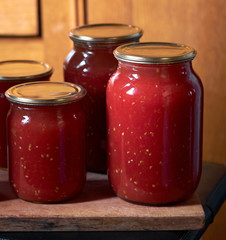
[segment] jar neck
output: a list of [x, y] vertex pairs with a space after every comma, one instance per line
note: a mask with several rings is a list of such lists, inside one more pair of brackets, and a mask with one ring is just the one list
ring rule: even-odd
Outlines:
[[49, 113], [49, 112], [53, 112], [57, 114], [60, 112], [57, 112], [63, 110], [66, 112], [70, 113], [69, 109], [73, 109], [74, 111], [81, 110], [82, 108], [81, 101], [84, 99], [81, 99], [77, 101], [72, 101], [64, 104], [48, 105], [31, 105], [18, 103], [14, 102], [10, 102], [11, 109], [12, 108], [16, 109], [20, 111], [22, 110], [31, 111], [45, 111]]
[[147, 64], [133, 63], [121, 61], [119, 61], [118, 65], [118, 69], [122, 71], [127, 71], [135, 73], [136, 72], [144, 72], [149, 74], [153, 76], [154, 75], [163, 75], [163, 74], [167, 76], [178, 74], [186, 75], [191, 73], [192, 71], [193, 73], [192, 62], [190, 61], [182, 62], [178, 63], [164, 64]]
[[95, 42], [81, 41], [77, 41], [73, 40], [73, 43], [74, 49], [80, 48], [83, 49], [101, 49], [108, 50], [112, 52], [113, 52], [114, 49], [123, 44], [124, 44], [136, 41], [134, 42], [136, 42], [140, 39], [136, 40], [138, 39], [133, 40], [135, 39], [131, 40], [122, 41], [110, 42]]

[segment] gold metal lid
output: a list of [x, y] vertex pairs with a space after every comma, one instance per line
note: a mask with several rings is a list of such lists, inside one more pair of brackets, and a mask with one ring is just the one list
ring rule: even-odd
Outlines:
[[158, 42], [144, 42], [142, 43], [135, 43], [125, 44], [118, 47], [114, 50], [114, 56], [119, 60], [129, 62], [145, 64], [165, 64], [183, 62], [191, 60], [196, 56], [196, 50], [186, 45], [176, 43]]
[[10, 60], [6, 61], [1, 61], [0, 64], [0, 81], [17, 80], [30, 80], [44, 77], [49, 76], [52, 74], [53, 70], [51, 66], [49, 64], [42, 62], [30, 60]]
[[65, 104], [74, 101], [78, 100], [85, 96], [86, 90], [82, 87], [78, 85], [66, 82], [62, 82], [40, 81], [32, 82], [21, 84], [16, 85], [8, 89], [5, 94], [9, 101], [21, 104], [30, 105], [36, 105], [40, 106], [47, 105], [56, 105]]
[[122, 42], [127, 40], [132, 41], [136, 41], [142, 36], [143, 32], [141, 28], [132, 25], [122, 24], [108, 23], [110, 24], [96, 24], [86, 25], [72, 29], [69, 33], [69, 37], [74, 41], [83, 42], [104, 43], [113, 43]]

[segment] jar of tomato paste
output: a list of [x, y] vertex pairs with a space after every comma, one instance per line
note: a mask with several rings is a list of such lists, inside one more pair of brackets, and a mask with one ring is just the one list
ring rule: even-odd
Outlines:
[[9, 157], [9, 179], [12, 187], [17, 196], [25, 200], [36, 202], [59, 202], [73, 197], [79, 193], [82, 189], [86, 179], [85, 156], [85, 122], [84, 113], [81, 106], [82, 100], [86, 92], [82, 87], [73, 84], [60, 82], [50, 82], [35, 82], [17, 85], [10, 88], [6, 93], [6, 97], [11, 103], [11, 105], [7, 119], [8, 129]]
[[169, 43], [133, 43], [118, 47], [114, 52], [115, 57], [119, 60], [119, 65], [117, 70], [110, 80], [107, 87], [108, 148], [108, 174], [113, 189], [117, 195], [124, 199], [135, 202], [150, 204], [166, 204], [184, 200], [190, 197], [197, 187], [200, 178], [201, 170], [202, 146], [203, 92], [202, 82], [193, 70], [191, 62], [197, 52], [191, 47], [179, 44]]
[[0, 64], [0, 113], [1, 111], [0, 118], [0, 168], [7, 168], [7, 151], [6, 128], [6, 116], [9, 109], [9, 103], [6, 99], [4, 94], [6, 90], [14, 85], [26, 82], [37, 81], [41, 81], [48, 80], [52, 74], [53, 70], [49, 64], [41, 62], [28, 60], [11, 60], [7, 61], [1, 61]]
[[138, 41], [142, 34], [142, 30], [139, 28], [134, 26], [122, 24], [97, 24], [93, 25], [87, 25], [71, 30], [69, 37], [73, 40], [74, 46], [66, 58], [64, 64], [64, 80], [67, 82], [78, 83], [87, 89], [87, 96], [84, 102], [84, 108], [86, 115], [87, 123], [87, 127], [86, 131], [87, 135], [87, 167], [89, 171], [106, 172], [106, 164], [107, 160], [106, 149], [106, 86], [111, 74], [117, 69], [117, 61], [113, 55], [113, 50], [118, 46], [124, 43]]

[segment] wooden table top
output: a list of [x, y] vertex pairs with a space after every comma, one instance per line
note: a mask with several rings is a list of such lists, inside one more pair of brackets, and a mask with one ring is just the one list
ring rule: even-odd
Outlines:
[[205, 218], [203, 208], [196, 193], [188, 200], [175, 205], [158, 207], [154, 206], [145, 206], [127, 202], [115, 196], [109, 186], [107, 176], [102, 174], [88, 173], [86, 186], [82, 194], [76, 198], [63, 203], [53, 204], [40, 204], [27, 202], [16, 197], [12, 191], [9, 184], [7, 171], [0, 170], [0, 231], [4, 232], [7, 231], [112, 231], [151, 230], [188, 230], [199, 229], [204, 226]]

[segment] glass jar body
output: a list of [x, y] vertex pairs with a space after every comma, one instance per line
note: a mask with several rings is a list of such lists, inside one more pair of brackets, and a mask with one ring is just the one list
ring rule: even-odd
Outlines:
[[[9, 112], [10, 105], [9, 101], [6, 99], [5, 94], [6, 90], [15, 85], [28, 82], [30, 81], [26, 79], [23, 80], [14, 80], [0, 81], [0, 110], [1, 114], [0, 119], [0, 133], [1, 131], [0, 138], [0, 168], [6, 169], [7, 167], [7, 142], [6, 125], [6, 121], [8, 110]], [[48, 77], [44, 77], [35, 79], [31, 79], [30, 82], [33, 81], [45, 81], [49, 80], [50, 76], [46, 76]]]
[[91, 171], [102, 172], [106, 172], [106, 96], [106, 86], [109, 79], [113, 72], [116, 70], [118, 62], [113, 55], [113, 50], [119, 45], [113, 44], [105, 45], [93, 44], [89, 45], [84, 43], [85, 44], [75, 44], [74, 47], [65, 59], [64, 66], [64, 81], [69, 82], [76, 83], [83, 86], [87, 91], [87, 95], [84, 101], [84, 109], [86, 116], [86, 132], [87, 136], [86, 140], [87, 146], [87, 169]]
[[108, 175], [113, 189], [117, 195], [126, 200], [142, 203], [153, 204], [166, 204], [187, 199], [195, 190], [198, 184], [201, 173], [202, 143], [203, 88], [201, 81], [195, 73], [192, 68], [191, 62], [168, 64], [140, 64], [123, 62], [119, 62], [119, 66], [115, 74], [112, 75], [107, 87], [107, 108], [108, 142]]
[[35, 202], [59, 202], [73, 197], [80, 193], [86, 180], [85, 155], [85, 120], [84, 113], [81, 107], [81, 101], [67, 104], [54, 106], [31, 106], [15, 103], [11, 103], [11, 107], [8, 116], [7, 122], [8, 126], [9, 160], [9, 175], [10, 183], [17, 196], [25, 200]]

